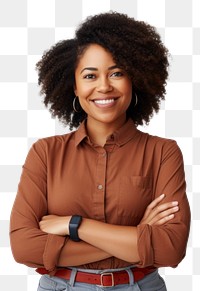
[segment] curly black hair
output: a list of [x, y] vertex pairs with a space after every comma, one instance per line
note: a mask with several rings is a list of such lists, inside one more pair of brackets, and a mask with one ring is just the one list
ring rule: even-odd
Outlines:
[[126, 71], [132, 82], [133, 90], [133, 95], [137, 93], [138, 101], [137, 106], [135, 106], [135, 96], [133, 96], [132, 101], [127, 111], [127, 116], [132, 118], [136, 126], [144, 123], [148, 124], [154, 112], [158, 112], [160, 105], [160, 101], [165, 99], [165, 88], [168, 75], [168, 50], [163, 44], [160, 37], [155, 28], [142, 21], [138, 21], [123, 14], [115, 12], [108, 12], [89, 17], [77, 28], [74, 39], [63, 40], [57, 43], [47, 51], [45, 51], [43, 56], [36, 66], [39, 75], [38, 84], [41, 85], [41, 92], [44, 96], [44, 104], [48, 107], [53, 117], [57, 117], [64, 123], [69, 125], [70, 129], [77, 128], [80, 124], [87, 116], [83, 109], [79, 112], [74, 112], [73, 107], [73, 100], [75, 96], [74, 90], [75, 80], [75, 70], [80, 59], [87, 47], [91, 44], [99, 44], [112, 54], [114, 60], [119, 67]]

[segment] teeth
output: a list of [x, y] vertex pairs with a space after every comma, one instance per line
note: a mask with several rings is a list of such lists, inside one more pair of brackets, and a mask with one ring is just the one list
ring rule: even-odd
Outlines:
[[108, 104], [114, 102], [114, 99], [107, 99], [105, 100], [94, 100], [95, 103], [100, 104]]

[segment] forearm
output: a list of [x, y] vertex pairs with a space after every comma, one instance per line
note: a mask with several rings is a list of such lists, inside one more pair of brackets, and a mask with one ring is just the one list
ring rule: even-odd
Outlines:
[[[78, 234], [82, 242], [76, 242], [68, 241], [63, 248], [61, 253], [59, 265], [72, 266], [98, 261], [106, 258], [113, 257], [135, 264], [141, 263], [137, 244], [138, 240], [138, 230], [136, 227], [130, 226], [113, 225], [102, 222], [84, 218], [78, 230]], [[145, 225], [155, 225], [159, 226], [164, 224], [173, 219], [176, 212], [178, 211], [177, 202], [175, 201], [165, 203], [161, 203], [165, 196], [166, 195], [161, 195], [150, 203], [146, 210], [141, 223]], [[69, 235], [69, 224], [72, 216], [62, 216], [48, 215], [43, 217], [40, 223], [40, 229], [45, 232], [62, 236]]]
[[62, 250], [58, 263], [58, 266], [63, 267], [73, 266], [77, 266], [94, 262], [109, 258], [111, 255], [102, 250], [99, 249], [85, 242], [81, 241], [77, 243], [70, 240], [69, 240], [65, 246]]
[[105, 252], [111, 255], [120, 259], [128, 262], [135, 263], [139, 262], [139, 256], [137, 248], [137, 232], [136, 227], [128, 226], [121, 226], [108, 224], [101, 222], [89, 219], [83, 219], [82, 223], [78, 231], [80, 239]]

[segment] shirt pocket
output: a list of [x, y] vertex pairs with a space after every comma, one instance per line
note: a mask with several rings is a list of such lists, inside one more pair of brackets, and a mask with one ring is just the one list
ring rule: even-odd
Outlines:
[[119, 193], [118, 200], [118, 216], [125, 217], [130, 217], [132, 222], [133, 222], [133, 225], [137, 225], [140, 221], [146, 209], [146, 208], [152, 200], [152, 178], [148, 176], [122, 176], [120, 179]]

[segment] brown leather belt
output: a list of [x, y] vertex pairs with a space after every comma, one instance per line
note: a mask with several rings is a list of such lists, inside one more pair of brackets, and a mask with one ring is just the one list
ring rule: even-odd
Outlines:
[[[75, 282], [79, 282], [83, 283], [92, 284], [98, 285], [102, 287], [112, 287], [116, 285], [124, 284], [128, 284], [129, 282], [129, 276], [127, 272], [128, 271], [123, 270], [123, 271], [110, 272], [106, 272], [101, 274], [97, 274], [86, 272], [77, 271], [76, 275]], [[148, 268], [132, 268], [130, 269], [133, 274], [134, 279], [134, 283], [142, 279], [147, 275], [155, 271], [156, 269], [157, 268], [150, 267]], [[54, 276], [69, 280], [71, 275], [72, 271], [71, 269], [59, 269], [54, 275]], [[36, 271], [40, 274], [48, 274], [48, 272], [43, 268], [38, 268]]]

